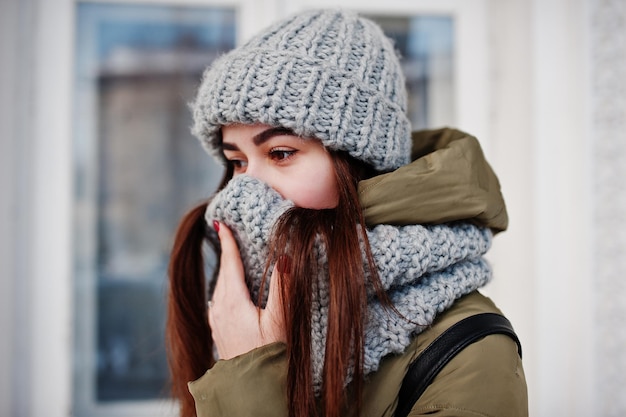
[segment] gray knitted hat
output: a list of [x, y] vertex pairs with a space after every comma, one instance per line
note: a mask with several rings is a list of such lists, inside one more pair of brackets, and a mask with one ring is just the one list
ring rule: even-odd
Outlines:
[[220, 147], [219, 130], [221, 126], [234, 123], [254, 124], [259, 123], [291, 129], [299, 136], [317, 138], [329, 149], [346, 151], [355, 158], [368, 163], [381, 172], [393, 170], [409, 162], [411, 145], [411, 126], [406, 114], [406, 89], [400, 64], [392, 43], [375, 23], [349, 12], [324, 10], [305, 12], [289, 18], [270, 27], [242, 46], [217, 59], [205, 73], [195, 101], [192, 106], [194, 121], [193, 132], [211, 154], [223, 160]]

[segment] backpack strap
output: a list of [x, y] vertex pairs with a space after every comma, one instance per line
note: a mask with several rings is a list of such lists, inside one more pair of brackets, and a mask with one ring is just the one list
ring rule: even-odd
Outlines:
[[399, 393], [399, 397], [395, 417], [406, 417], [418, 399], [445, 365], [457, 354], [467, 346], [490, 334], [501, 334], [509, 336], [516, 342], [520, 359], [522, 355], [521, 344], [510, 323], [503, 315], [492, 313], [483, 313], [468, 317], [454, 324], [432, 342], [411, 364], [403, 380]]

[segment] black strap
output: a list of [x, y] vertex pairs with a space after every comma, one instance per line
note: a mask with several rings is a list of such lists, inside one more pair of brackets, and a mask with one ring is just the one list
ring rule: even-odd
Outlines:
[[406, 417], [418, 399], [445, 365], [457, 354], [467, 346], [490, 334], [503, 334], [512, 338], [518, 346], [518, 355], [522, 356], [521, 344], [510, 323], [506, 318], [499, 314], [491, 313], [483, 313], [468, 317], [456, 323], [435, 339], [411, 364], [404, 378], [399, 394], [399, 399], [395, 417]]

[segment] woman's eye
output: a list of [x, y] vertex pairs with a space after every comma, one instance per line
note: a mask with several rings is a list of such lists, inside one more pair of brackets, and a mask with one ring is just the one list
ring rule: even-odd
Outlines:
[[247, 166], [247, 162], [243, 160], [237, 159], [231, 159], [227, 161], [233, 166], [236, 171], [244, 168]]
[[275, 148], [275, 149], [270, 150], [269, 154], [270, 158], [276, 161], [282, 161], [287, 159], [291, 157], [297, 152], [296, 150]]

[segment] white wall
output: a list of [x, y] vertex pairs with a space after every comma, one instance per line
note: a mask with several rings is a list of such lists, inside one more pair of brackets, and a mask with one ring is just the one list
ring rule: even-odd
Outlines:
[[533, 31], [532, 45], [533, 55], [533, 136], [535, 160], [533, 186], [536, 191], [535, 207], [537, 238], [535, 242], [536, 266], [536, 324], [538, 340], [537, 384], [535, 389], [539, 415], [567, 414], [585, 416], [594, 415], [593, 386], [592, 338], [580, 337], [580, 329], [593, 329], [593, 316], [579, 306], [588, 304], [592, 296], [592, 221], [590, 180], [593, 174], [589, 158], [591, 146], [589, 131], [589, 84], [587, 39], [588, 35], [588, 19], [583, 1], [552, 0], [548, 1], [535, 0], [532, 5]]
[[534, 302], [536, 287], [534, 280], [535, 256], [532, 243], [537, 235], [534, 229], [532, 170], [533, 160], [532, 124], [531, 63], [532, 52], [530, 42], [530, 2], [522, 0], [501, 1], [495, 0], [490, 3], [488, 20], [490, 24], [489, 39], [490, 46], [491, 138], [490, 161], [499, 177], [509, 216], [509, 229], [496, 237], [489, 255], [496, 275], [489, 287], [489, 293], [511, 320], [523, 343], [525, 372], [530, 386], [531, 410], [534, 406], [533, 386], [538, 352], [534, 342], [536, 338], [534, 322], [536, 317]]
[[595, 302], [591, 305], [583, 305], [594, 317], [594, 341], [596, 364], [596, 375], [595, 390], [600, 408], [599, 415], [620, 417], [626, 414], [626, 332], [623, 324], [626, 317], [626, 287], [624, 278], [626, 274], [626, 33], [623, 26], [626, 21], [626, 3], [622, 0], [590, 1], [589, 11], [591, 34], [589, 42], [591, 46], [591, 109], [593, 144], [592, 153], [594, 171], [591, 179], [595, 203], [593, 216], [594, 234], [592, 253], [594, 257], [593, 271]]
[[30, 118], [32, 99], [32, 62], [34, 55], [32, 49], [34, 5], [32, 1], [0, 1], [0, 61], [2, 66], [0, 70], [0, 335], [0, 415], [18, 417], [30, 415], [28, 395], [25, 389], [31, 367], [29, 355], [32, 350], [30, 339], [31, 316], [29, 309], [29, 296], [31, 285], [30, 266], [33, 261], [29, 253], [30, 207], [32, 192], [32, 147], [30, 129], [33, 123]]
[[[0, 282], [0, 330], [4, 335], [0, 340], [0, 406], [0, 415], [11, 415], [12, 399], [11, 367], [12, 362], [13, 342], [12, 338], [14, 318], [13, 312], [14, 272], [14, 252], [10, 236], [14, 234], [12, 224], [14, 206], [11, 201], [14, 187], [14, 177], [13, 172], [15, 168], [12, 158], [0, 157], [0, 232], [0, 277], [4, 277]], [[12, 139], [14, 132], [13, 118], [14, 113], [11, 109], [12, 86], [9, 80], [13, 78], [13, 66], [3, 64], [3, 71], [9, 75], [0, 77], [0, 155], [14, 155], [14, 148]], [[0, 3], [0, 62], [7, 63], [13, 62], [16, 52], [16, 47], [13, 41], [16, 30], [14, 17], [17, 16], [17, 5], [13, 3]]]
[[[32, 320], [30, 331], [30, 342], [33, 349], [29, 359], [31, 367], [28, 377], [29, 392], [37, 394], [37, 400], [30, 402], [32, 416], [45, 416], [56, 417], [67, 416], [71, 412], [72, 346], [72, 289], [73, 281], [71, 251], [73, 229], [72, 224], [72, 177], [73, 167], [71, 113], [73, 53], [72, 48], [65, 46], [72, 44], [74, 23], [73, 3], [66, 0], [48, 0], [37, 2], [34, 24], [34, 43], [35, 59], [33, 67], [33, 80], [34, 86], [32, 112], [34, 119], [32, 134], [33, 152], [32, 177], [32, 208], [29, 254], [35, 262], [31, 262], [32, 278], [28, 304]], [[55, 409], [50, 409], [50, 404], [55, 404]]]
[[493, 164], [501, 179], [511, 218], [511, 228], [494, 242], [496, 277], [495, 292], [506, 294], [507, 311], [525, 342], [525, 368], [528, 376], [531, 416], [586, 416], [593, 415], [594, 395], [593, 333], [581, 338], [581, 329], [593, 329], [594, 317], [580, 305], [588, 305], [593, 297], [592, 276], [592, 221], [590, 108], [588, 30], [589, 15], [584, 0], [491, 1], [492, 80], [492, 124]]

